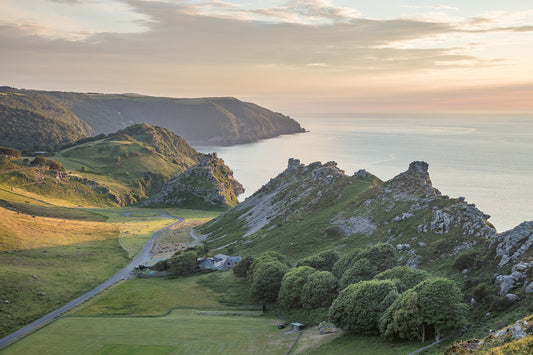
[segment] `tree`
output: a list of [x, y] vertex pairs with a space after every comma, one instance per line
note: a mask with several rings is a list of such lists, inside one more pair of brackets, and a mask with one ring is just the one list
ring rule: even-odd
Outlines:
[[0, 145], [0, 156], [4, 156], [10, 159], [19, 159], [21, 156], [21, 152], [15, 149], [11, 148], [1, 147]]
[[423, 281], [403, 294], [383, 315], [380, 321], [380, 329], [383, 335], [390, 338], [395, 337], [407, 339], [418, 338], [424, 342], [428, 331], [434, 331], [436, 341], [440, 340], [441, 331], [455, 329], [466, 323], [465, 316], [467, 305], [460, 303], [462, 295], [458, 287], [453, 281], [443, 278], [436, 278]]
[[380, 272], [390, 269], [398, 265], [398, 255], [395, 247], [389, 244], [377, 244], [362, 251], [359, 256], [361, 258], [367, 258], [370, 263]]
[[277, 260], [261, 263], [254, 271], [253, 281], [250, 290], [253, 297], [258, 300], [266, 302], [275, 302], [277, 299], [283, 277], [289, 270], [288, 266]]
[[318, 254], [310, 256], [301, 260], [297, 263], [297, 266], [308, 266], [321, 271], [332, 271], [334, 264], [338, 261], [339, 257], [338, 252], [334, 250], [328, 250]]
[[365, 258], [362, 258], [357, 261], [345, 271], [339, 283], [339, 287], [341, 290], [347, 287], [348, 285], [357, 283], [361, 281], [371, 280], [378, 272], [377, 268], [372, 264], [371, 264], [369, 260]]
[[319, 271], [321, 272], [316, 272], [310, 275], [307, 281], [301, 291], [301, 302], [303, 307], [308, 310], [330, 306], [337, 295], [337, 280], [333, 274], [327, 271]]
[[236, 277], [245, 278], [246, 278], [251, 266], [255, 259], [253, 256], [247, 256], [243, 258], [242, 258], [240, 262], [235, 265], [233, 269], [233, 272]]
[[46, 163], [50, 169], [59, 171], [63, 172], [65, 171], [65, 167], [59, 162], [57, 162], [53, 160], [48, 159], [47, 158]]
[[369, 281], [363, 281], [349, 286], [340, 292], [338, 296], [329, 309], [329, 318], [336, 326], [356, 333], [377, 334], [379, 329], [377, 325], [382, 314], [394, 301], [399, 296], [394, 282], [387, 280], [371, 280]]
[[301, 296], [302, 289], [307, 282], [310, 276], [319, 271], [307, 266], [300, 266], [292, 269], [284, 275], [278, 295], [278, 303], [281, 307], [286, 309], [302, 307]]
[[187, 250], [183, 251], [179, 251], [172, 257], [170, 259], [159, 262], [152, 267], [159, 271], [164, 271], [168, 270], [174, 276], [182, 276], [186, 275], [191, 274], [197, 271], [198, 267], [197, 260], [197, 253], [193, 250]]
[[346, 270], [356, 261], [357, 261], [361, 251], [360, 249], [353, 249], [348, 253], [340, 257], [334, 265], [332, 271], [335, 276], [340, 279], [343, 275]]
[[270, 251], [265, 253], [264, 253], [259, 257], [253, 261], [247, 274], [247, 276], [250, 282], [254, 282], [255, 273], [261, 266], [263, 264], [274, 261], [277, 261], [288, 267], [288, 263], [285, 257], [276, 252]]
[[47, 159], [41, 156], [38, 156], [34, 158], [34, 160], [29, 164], [32, 166], [42, 167], [46, 165], [47, 161]]
[[[412, 289], [418, 293], [422, 319], [424, 323], [435, 329], [435, 341], [440, 341], [440, 332], [443, 330], [455, 329], [465, 324], [465, 316], [467, 308], [466, 304], [462, 304], [461, 301], [463, 296], [460, 290], [453, 281], [443, 278], [436, 278], [438, 279], [425, 280]], [[424, 327], [423, 338], [425, 333], [425, 325]]]
[[380, 273], [375, 276], [375, 279], [380, 280], [385, 280], [387, 279], [395, 281], [398, 289], [398, 293], [402, 293], [428, 278], [429, 274], [425, 271], [406, 266], [398, 266], [387, 270]]
[[383, 314], [380, 319], [380, 331], [381, 335], [390, 339], [397, 338], [405, 339], [422, 338], [423, 330], [423, 321], [419, 305], [417, 292], [411, 289], [399, 296], [394, 302]]

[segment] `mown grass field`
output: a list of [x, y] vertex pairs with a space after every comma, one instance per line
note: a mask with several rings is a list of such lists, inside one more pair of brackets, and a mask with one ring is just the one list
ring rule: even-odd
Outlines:
[[[276, 326], [281, 321], [272, 314], [262, 315], [261, 306], [250, 304], [237, 307], [223, 302], [229, 297], [236, 300], [245, 288], [241, 281], [234, 278], [231, 272], [196, 275], [177, 279], [139, 279], [125, 281], [91, 300], [66, 316], [5, 349], [4, 354], [22, 354], [46, 352], [61, 354], [178, 354], [201, 353], [230, 354], [285, 354], [297, 337], [296, 333], [286, 334]], [[216, 291], [222, 285], [239, 289], [233, 296]], [[240, 299], [246, 303], [250, 299]], [[213, 287], [208, 287], [213, 280]]]

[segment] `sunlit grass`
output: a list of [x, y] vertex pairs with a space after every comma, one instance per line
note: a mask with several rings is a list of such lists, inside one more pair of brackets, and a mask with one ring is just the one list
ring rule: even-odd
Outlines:
[[0, 208], [0, 251], [23, 249], [30, 249], [73, 244], [91, 241], [105, 240], [118, 237], [118, 231], [116, 227], [107, 223], [82, 221], [44, 217], [37, 217], [15, 212], [4, 208]]

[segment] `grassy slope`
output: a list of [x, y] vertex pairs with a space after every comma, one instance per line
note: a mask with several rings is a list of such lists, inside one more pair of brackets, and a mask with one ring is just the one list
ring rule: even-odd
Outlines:
[[[44, 217], [34, 217], [0, 208], [1, 219], [0, 238], [2, 242], [2, 249], [0, 255], [0, 298], [10, 303], [0, 303], [0, 321], [3, 325], [0, 332], [0, 336], [4, 336], [82, 294], [105, 280], [127, 263], [126, 254], [118, 242], [118, 228], [106, 223], [81, 221]], [[8, 253], [7, 250], [16, 250]]]
[[35, 169], [23, 169], [5, 174], [0, 174], [0, 198], [3, 199], [16, 202], [25, 202], [33, 204], [47, 204], [72, 207], [81, 205], [88, 206], [111, 206], [116, 205], [111, 195], [107, 193], [100, 192], [89, 184], [83, 182], [73, 177], [58, 177], [55, 171], [37, 168]]

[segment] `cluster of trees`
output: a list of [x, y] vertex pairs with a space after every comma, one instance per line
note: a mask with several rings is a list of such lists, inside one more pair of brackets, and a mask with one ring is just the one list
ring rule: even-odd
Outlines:
[[176, 252], [174, 256], [166, 260], [161, 261], [157, 263], [153, 266], [151, 268], [158, 271], [169, 271], [171, 275], [175, 277], [188, 275], [194, 273], [198, 270], [198, 263], [197, 261], [199, 250], [198, 248], [188, 248], [188, 249], [181, 251]]
[[11, 159], [19, 159], [21, 156], [21, 152], [17, 150], [12, 148], [8, 148], [0, 146], [0, 156], [2, 156]]
[[38, 156], [32, 161], [30, 163], [31, 166], [40, 167], [46, 167], [52, 170], [55, 170], [63, 172], [65, 171], [65, 167], [60, 163], [53, 160], [47, 159], [41, 156]]
[[405, 266], [399, 266], [398, 256], [394, 247], [387, 244], [379, 244], [365, 249], [356, 249], [340, 257], [336, 251], [328, 251], [300, 260], [295, 267], [291, 268], [283, 256], [274, 252], [268, 252], [257, 258], [245, 257], [233, 270], [236, 276], [246, 278], [250, 281], [250, 292], [258, 301], [276, 303], [281, 310], [302, 309], [310, 310], [319, 309], [329, 309], [329, 319], [338, 327], [358, 333], [369, 334], [379, 334], [390, 339], [419, 339], [424, 341], [428, 334], [434, 334], [437, 341], [442, 331], [456, 329], [465, 323], [466, 305], [461, 303], [463, 296], [453, 281], [442, 278], [431, 278], [426, 272]]

